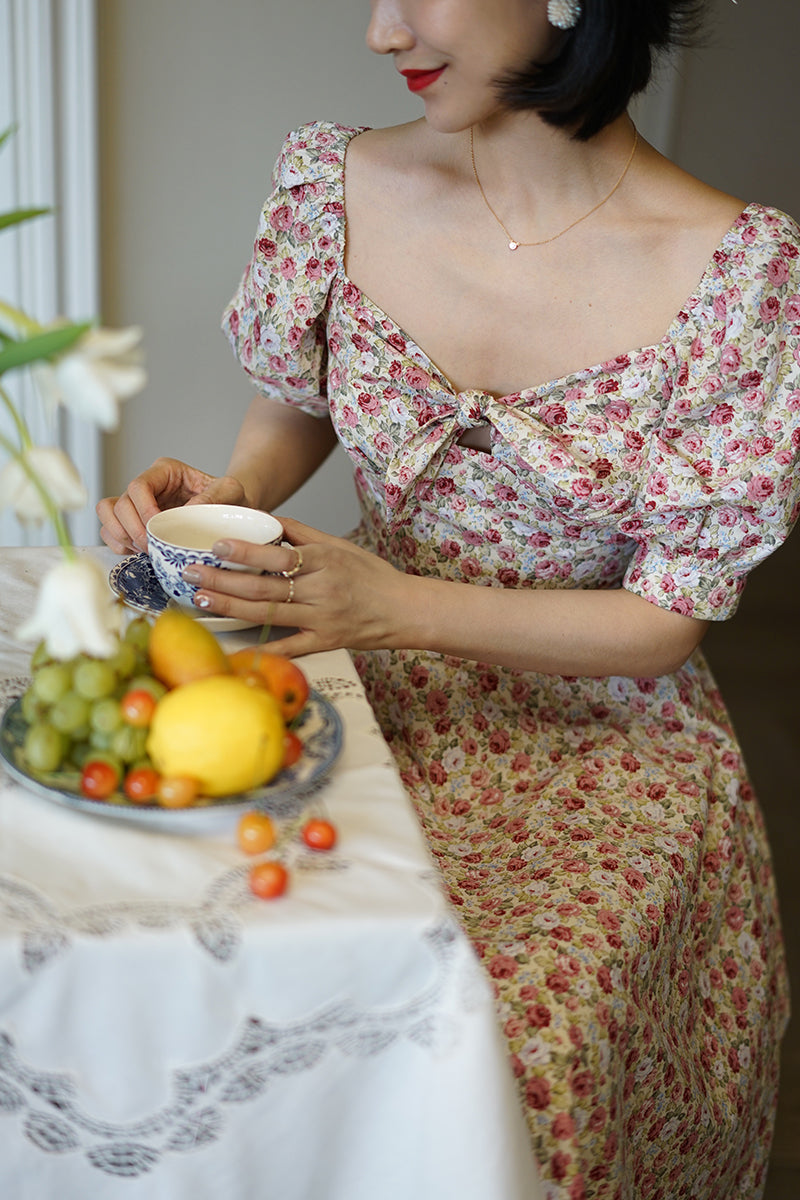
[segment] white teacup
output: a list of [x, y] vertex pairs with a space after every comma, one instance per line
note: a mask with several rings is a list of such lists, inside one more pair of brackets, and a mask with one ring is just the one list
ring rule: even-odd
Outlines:
[[173, 600], [196, 616], [201, 615], [192, 602], [198, 587], [182, 579], [183, 569], [192, 563], [245, 571], [250, 568], [224, 561], [211, 552], [212, 545], [223, 539], [238, 539], [262, 545], [281, 543], [284, 529], [275, 517], [257, 509], [225, 504], [197, 504], [165, 510], [152, 516], [147, 524], [148, 551], [154, 571], [163, 589]]

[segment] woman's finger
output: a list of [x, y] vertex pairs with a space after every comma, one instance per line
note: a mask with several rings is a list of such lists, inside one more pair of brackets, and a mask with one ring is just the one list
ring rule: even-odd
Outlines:
[[[100, 532], [103, 540], [116, 553], [127, 554], [146, 547], [146, 534], [136, 512], [125, 493], [121, 496], [106, 498], [98, 503], [96, 510], [101, 526]], [[137, 532], [141, 544], [137, 545]]]
[[278, 575], [297, 575], [303, 572], [308, 573], [312, 570], [313, 548], [275, 545], [261, 545], [237, 539], [224, 539], [213, 544], [212, 551], [224, 562], [228, 562], [248, 567], [257, 572]]
[[303, 617], [313, 617], [313, 609], [298, 602], [295, 597], [296, 586], [293, 580], [275, 579], [268, 584], [271, 595], [248, 595], [248, 584], [238, 585], [236, 591], [217, 591], [205, 586], [198, 589], [193, 598], [193, 603], [204, 615], [228, 617], [247, 620], [260, 625], [277, 625], [283, 627], [297, 627], [304, 623]]
[[158, 506], [153, 502], [151, 512], [143, 515], [139, 506], [127, 490], [118, 499], [114, 509], [114, 516], [135, 549], [142, 551], [147, 549], [147, 543], [146, 522], [152, 514], [158, 511]]
[[313, 527], [304, 524], [292, 518], [281, 516], [277, 517], [283, 526], [286, 540], [294, 545], [303, 545], [316, 543], [323, 544], [329, 544], [341, 542], [341, 538], [321, 531]]

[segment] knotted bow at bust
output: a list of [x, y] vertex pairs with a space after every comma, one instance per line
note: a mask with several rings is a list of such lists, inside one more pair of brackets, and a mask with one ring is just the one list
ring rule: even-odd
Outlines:
[[388, 461], [385, 473], [387, 513], [390, 528], [396, 528], [408, 500], [420, 482], [430, 483], [435, 480], [448, 453], [465, 430], [486, 425], [491, 427], [493, 443], [497, 437], [509, 444], [519, 459], [532, 466], [546, 453], [547, 444], [552, 449], [554, 432], [526, 407], [537, 397], [528, 393], [497, 399], [487, 392], [469, 390], [454, 394], [443, 390], [435, 394], [427, 394], [421, 423]]

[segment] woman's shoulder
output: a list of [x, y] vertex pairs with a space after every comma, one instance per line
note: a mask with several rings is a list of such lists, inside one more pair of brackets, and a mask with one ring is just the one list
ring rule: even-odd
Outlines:
[[[769, 282], [783, 284], [791, 277], [800, 284], [800, 227], [795, 219], [781, 209], [759, 202], [750, 202], [742, 210], [724, 238], [717, 255], [720, 265], [727, 265], [739, 275], [751, 276], [755, 281], [765, 276]], [[779, 271], [769, 265], [777, 259], [784, 263], [786, 268]]]
[[408, 213], [439, 193], [457, 174], [459, 139], [433, 132], [423, 118], [400, 125], [367, 129], [352, 140], [347, 149], [347, 182], [348, 206], [351, 212], [360, 206], [393, 201], [392, 207]]
[[322, 180], [333, 180], [341, 178], [348, 146], [352, 140], [365, 131], [366, 127], [350, 126], [330, 121], [318, 120], [303, 124], [287, 134], [283, 142], [273, 173], [273, 186], [287, 189]]
[[[740, 336], [750, 340], [755, 329], [765, 338], [775, 337], [782, 338], [786, 329], [796, 329], [800, 307], [800, 227], [795, 219], [781, 209], [759, 202], [749, 202], [741, 211], [729, 228], [715, 251], [704, 280], [706, 287], [697, 298], [716, 312], [723, 298], [729, 335], [733, 328], [738, 328]], [[738, 317], [732, 328], [729, 321], [736, 312]]]

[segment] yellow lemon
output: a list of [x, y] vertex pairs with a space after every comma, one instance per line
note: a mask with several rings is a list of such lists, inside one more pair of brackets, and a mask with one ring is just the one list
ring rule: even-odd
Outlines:
[[165, 777], [191, 776], [198, 780], [202, 794], [213, 796], [234, 794], [268, 782], [280, 769], [283, 763], [285, 726], [277, 699], [263, 688], [252, 686], [234, 675], [217, 675], [183, 684], [170, 691], [158, 702], [150, 727], [147, 750], [156, 769]]
[[170, 688], [201, 678], [231, 673], [231, 668], [227, 656], [213, 634], [190, 615], [177, 609], [166, 609], [156, 619], [151, 629], [148, 644], [148, 653], [151, 669], [154, 675]]

